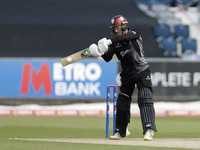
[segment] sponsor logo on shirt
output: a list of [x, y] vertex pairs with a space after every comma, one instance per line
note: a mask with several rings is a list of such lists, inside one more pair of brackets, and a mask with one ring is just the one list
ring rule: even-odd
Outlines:
[[132, 50], [124, 50], [126, 51], [122, 51], [121, 50], [120, 55], [123, 57]]
[[116, 48], [118, 48], [122, 46], [123, 45], [121, 45], [118, 43], [117, 42]]
[[146, 79], [147, 80], [151, 80], [151, 77], [147, 76]]
[[130, 31], [135, 35], [137, 33], [134, 31]]

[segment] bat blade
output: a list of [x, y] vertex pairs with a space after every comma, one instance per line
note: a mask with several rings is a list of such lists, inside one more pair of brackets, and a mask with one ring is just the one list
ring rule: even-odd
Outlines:
[[[85, 49], [73, 54], [63, 58], [60, 60], [63, 67], [67, 66], [68, 65], [83, 59], [91, 55], [89, 53], [89, 48], [87, 48]], [[70, 59], [67, 58], [72, 58]]]

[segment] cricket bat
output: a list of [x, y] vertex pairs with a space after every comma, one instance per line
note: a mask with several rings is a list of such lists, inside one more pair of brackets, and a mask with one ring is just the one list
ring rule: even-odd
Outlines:
[[68, 65], [83, 59], [90, 56], [91, 55], [89, 49], [90, 48], [87, 48], [78, 52], [63, 58], [60, 60], [63, 67], [67, 66]]

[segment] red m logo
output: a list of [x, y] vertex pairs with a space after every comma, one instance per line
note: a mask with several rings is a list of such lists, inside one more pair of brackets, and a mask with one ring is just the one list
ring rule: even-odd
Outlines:
[[50, 73], [49, 64], [42, 64], [37, 74], [35, 68], [33, 68], [32, 69], [31, 64], [27, 63], [23, 65], [23, 71], [21, 87], [20, 92], [22, 94], [28, 94], [29, 90], [29, 88], [30, 82], [31, 82], [36, 93], [38, 93], [41, 86], [43, 85], [44, 93], [45, 94], [52, 94], [52, 87]]

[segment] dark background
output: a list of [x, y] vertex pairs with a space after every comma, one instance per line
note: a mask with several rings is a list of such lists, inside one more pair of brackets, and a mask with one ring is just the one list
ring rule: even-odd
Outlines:
[[162, 56], [155, 39], [153, 35], [153, 27], [156, 23], [156, 20], [147, 16], [140, 11], [137, 7], [134, 0], [98, 0], [100, 1], [92, 0], [0, 0], [0, 57], [63, 57], [81, 50], [93, 43], [97, 43], [98, 40], [104, 37], [111, 38], [110, 31], [109, 32], [110, 21], [112, 17], [119, 14], [125, 16], [129, 22], [130, 28], [136, 28], [140, 29], [144, 42], [144, 49], [146, 53], [146, 57], [158, 57]]

